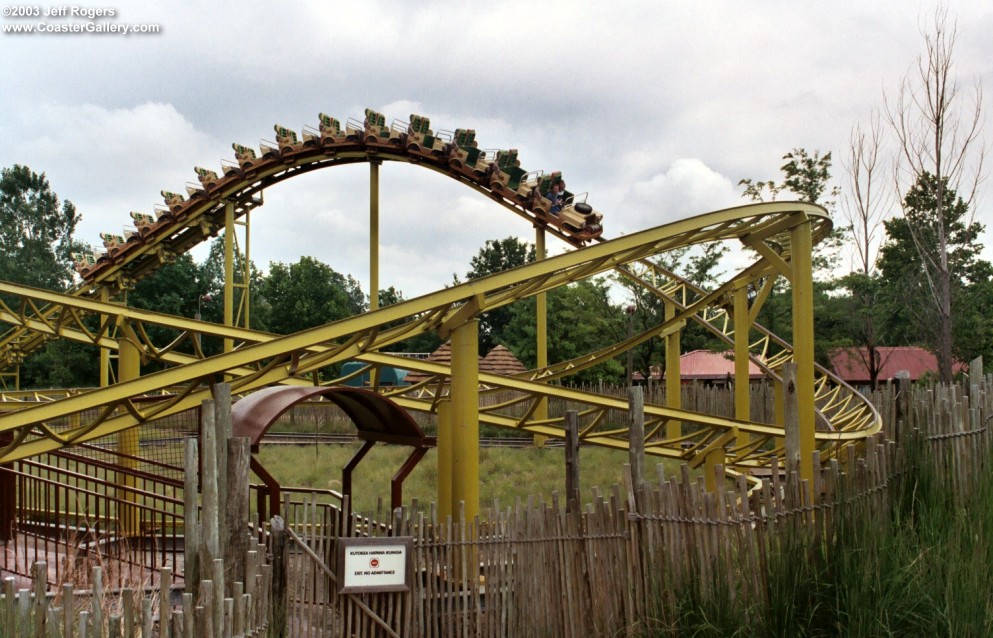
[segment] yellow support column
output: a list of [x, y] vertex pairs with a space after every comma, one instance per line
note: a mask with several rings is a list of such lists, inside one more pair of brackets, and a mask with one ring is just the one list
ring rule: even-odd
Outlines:
[[[539, 369], [547, 367], [548, 363], [547, 348], [547, 300], [545, 291], [536, 295], [536, 365]], [[536, 261], [544, 260], [546, 256], [545, 233], [544, 229], [536, 226], [536, 242], [535, 247]], [[534, 419], [541, 420], [548, 418], [548, 397], [541, 397], [534, 413]], [[533, 434], [533, 443], [535, 447], [543, 447], [548, 437], [538, 434]]]
[[[742, 421], [750, 421], [750, 390], [749, 367], [750, 324], [748, 306], [747, 289], [742, 287], [735, 290], [733, 298], [734, 310], [734, 336], [735, 382], [734, 394], [735, 406], [735, 418]], [[737, 446], [747, 445], [749, 438], [748, 433], [738, 433]]]
[[[227, 202], [225, 206], [224, 264], [224, 306], [223, 310], [224, 314], [223, 320], [225, 326], [234, 326], [234, 291], [235, 287], [234, 278], [235, 246], [235, 227], [234, 206], [233, 202]], [[233, 348], [233, 340], [226, 337], [223, 341], [223, 352], [230, 352]]]
[[[681, 331], [676, 331], [665, 337], [666, 357], [665, 384], [666, 390], [666, 406], [675, 409], [681, 409], [681, 368], [680, 364], [681, 346]], [[674, 439], [681, 436], [681, 421], [669, 420], [666, 425], [666, 439]], [[664, 316], [667, 323], [675, 317], [676, 311], [675, 304], [666, 302], [664, 306]]]
[[239, 325], [247, 329], [251, 327], [250, 319], [251, 297], [251, 252], [250, 248], [251, 238], [251, 230], [250, 226], [251, 210], [245, 212], [243, 219], [240, 223], [244, 226], [244, 249], [241, 255], [241, 273], [242, 279], [240, 283], [242, 290], [242, 294], [239, 307], [242, 320]]
[[369, 304], [370, 310], [376, 310], [378, 306], [379, 274], [379, 162], [373, 160], [370, 164], [370, 243], [369, 247], [370, 263], [370, 283]]
[[443, 521], [457, 510], [453, 510], [453, 443], [452, 405], [450, 399], [443, 399], [438, 403], [437, 420], [437, 482], [438, 492], [437, 497], [439, 520]]
[[453, 483], [452, 490], [453, 512], [457, 512], [459, 502], [464, 503], [466, 521], [472, 521], [479, 512], [479, 426], [478, 403], [478, 320], [472, 319], [452, 331], [452, 376], [451, 383], [453, 447]]
[[[136, 427], [120, 432], [117, 436], [117, 450], [121, 456], [118, 462], [125, 470], [117, 473], [118, 533], [126, 538], [140, 534], [140, 513], [138, 507], [131, 504], [137, 502], [136, 481], [134, 474], [126, 470], [135, 470], [139, 467], [136, 458], [139, 453], [139, 431]], [[126, 338], [120, 338], [118, 348], [118, 379], [122, 382], [140, 378], [140, 352], [136, 345]]]
[[800, 452], [800, 478], [813, 482], [813, 453], [815, 445], [814, 341], [813, 316], [812, 234], [810, 221], [791, 229], [791, 254], [793, 321], [793, 354], [797, 369], [797, 407], [799, 414]]
[[[101, 388], [110, 386], [110, 363], [111, 351], [107, 348], [101, 348], [99, 354], [99, 383]], [[100, 301], [107, 304], [110, 300], [109, 289], [105, 286], [100, 289]]]
[[725, 463], [725, 451], [723, 447], [716, 447], [706, 454], [704, 467], [705, 479], [705, 489], [711, 493], [715, 493], [719, 487], [717, 473], [717, 468]]
[[[369, 311], [375, 311], [379, 306], [378, 294], [380, 285], [379, 268], [379, 171], [380, 161], [370, 161], [370, 235], [369, 256], [370, 260]], [[372, 388], [379, 388], [379, 367], [374, 367], [369, 375]]]
[[[781, 377], [777, 378], [773, 378], [772, 382], [774, 394], [773, 399], [773, 420], [774, 424], [782, 427], [785, 425], [785, 396], [783, 383], [781, 379], [782, 371], [781, 365], [775, 372]], [[785, 437], [775, 437], [774, 444], [777, 448], [781, 448], [785, 449]]]

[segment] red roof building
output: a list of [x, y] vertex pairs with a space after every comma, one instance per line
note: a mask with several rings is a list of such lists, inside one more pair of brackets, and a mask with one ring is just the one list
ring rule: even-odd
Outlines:
[[[682, 382], [699, 381], [723, 382], [733, 378], [735, 363], [732, 352], [715, 352], [707, 350], [696, 350], [680, 356], [680, 374]], [[763, 373], [755, 363], [749, 361], [748, 368], [750, 381], [756, 381], [763, 378]]]
[[[928, 350], [918, 347], [877, 347], [875, 350], [877, 359], [881, 367], [877, 381], [885, 381], [895, 378], [898, 372], [907, 371], [910, 381], [917, 381], [929, 373], [938, 376], [938, 364], [936, 356]], [[830, 364], [835, 374], [847, 383], [854, 385], [871, 384], [868, 366], [868, 350], [864, 348], [836, 348], [829, 352]], [[967, 365], [955, 361], [953, 365], [953, 373], [967, 371]]]

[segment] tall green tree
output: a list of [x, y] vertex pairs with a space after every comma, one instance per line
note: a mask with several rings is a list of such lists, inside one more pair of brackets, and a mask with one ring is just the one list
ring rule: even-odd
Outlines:
[[[208, 255], [204, 261], [198, 265], [196, 290], [201, 317], [205, 320], [217, 323], [223, 322], [223, 294], [225, 282], [224, 271], [224, 258], [225, 243], [223, 237], [219, 237], [210, 244]], [[265, 313], [262, 308], [264, 304], [260, 292], [262, 285], [263, 275], [252, 260], [247, 263], [250, 297], [250, 328], [260, 330], [269, 330], [265, 323]], [[238, 249], [235, 259], [236, 268], [244, 268], [244, 256]], [[243, 273], [236, 269], [234, 281], [243, 283], [246, 279]], [[237, 292], [234, 299], [239, 299]]]
[[[548, 292], [548, 359], [553, 362], [569, 360], [618, 342], [625, 337], [625, 320], [621, 309], [611, 303], [609, 282], [602, 278], [594, 278], [560, 287]], [[512, 305], [510, 312], [510, 318], [502, 334], [500, 343], [510, 349], [529, 369], [536, 366], [535, 297], [530, 297]], [[615, 359], [601, 363], [592, 369], [584, 370], [569, 378], [570, 382], [590, 382], [595, 381], [622, 382], [624, 375], [624, 365]]]
[[[535, 261], [535, 246], [511, 236], [501, 240], [487, 240], [485, 244], [471, 260], [470, 269], [466, 274], [467, 281], [477, 279]], [[479, 328], [480, 354], [485, 354], [496, 345], [505, 341], [504, 331], [512, 316], [512, 305], [494, 309], [487, 312], [480, 317]], [[457, 275], [454, 277], [455, 283], [461, 283]], [[535, 316], [532, 312], [532, 324]]]
[[[50, 185], [44, 173], [38, 174], [26, 166], [15, 165], [0, 170], [0, 280], [63, 292], [71, 286], [74, 278], [72, 253], [83, 250], [83, 245], [75, 241], [73, 235], [80, 217], [71, 201], [61, 201]], [[81, 387], [94, 385], [99, 373], [92, 347], [63, 340], [52, 340], [25, 361], [21, 370], [21, 382], [24, 387]], [[8, 328], [0, 323], [0, 330]]]
[[[654, 257], [652, 261], [663, 270], [673, 273], [699, 287], [708, 290], [716, 286], [721, 276], [720, 265], [721, 259], [729, 250], [726, 245], [714, 242], [691, 248], [687, 247], [675, 249]], [[627, 290], [627, 301], [623, 306], [625, 318], [624, 337], [629, 327], [633, 333], [640, 333], [660, 325], [665, 319], [664, 301], [651, 289], [623, 275], [618, 275], [614, 281]], [[632, 353], [632, 372], [639, 372], [647, 378], [654, 366], [664, 369], [665, 361], [665, 344], [662, 338], [653, 338], [637, 346]], [[681, 346], [683, 352], [712, 347], [723, 348], [722, 344], [700, 324], [690, 321], [681, 334]], [[641, 275], [651, 283], [651, 273], [646, 270]], [[634, 271], [640, 270], [637, 266], [633, 266]]]
[[271, 331], [280, 334], [288, 334], [321, 325], [361, 313], [367, 309], [366, 301], [358, 282], [353, 277], [336, 272], [328, 265], [312, 257], [304, 256], [295, 264], [286, 264], [279, 262], [271, 263], [268, 275], [262, 280], [259, 292], [262, 298], [265, 323]]
[[[798, 200], [823, 206], [833, 216], [840, 189], [832, 184], [832, 153], [828, 152], [822, 155], [816, 149], [812, 154], [799, 146], [783, 156], [781, 168], [782, 182], [755, 182], [750, 179], [741, 179], [739, 185], [744, 186], [742, 196], [757, 202], [775, 199], [786, 191]], [[841, 283], [832, 275], [840, 262], [842, 240], [849, 229], [836, 226], [830, 235], [814, 246], [813, 265], [815, 278], [814, 285], [814, 318], [817, 337], [817, 359], [823, 363], [827, 361], [827, 348], [836, 345], [847, 345], [851, 342], [845, 337], [843, 300], [835, 293]], [[777, 281], [775, 287], [758, 314], [757, 322], [787, 341], [792, 341], [792, 296], [788, 282]]]
[[[222, 322], [221, 302], [212, 297], [210, 283], [203, 278], [201, 265], [196, 264], [189, 253], [184, 253], [174, 262], [163, 266], [147, 277], [138, 282], [135, 287], [128, 295], [128, 304], [134, 307], [186, 318], [200, 318], [218, 323]], [[179, 331], [161, 326], [149, 326], [147, 330], [153, 343], [164, 344], [178, 337]], [[222, 351], [222, 339], [204, 338], [200, 340], [202, 349], [208, 356]], [[194, 345], [189, 343], [179, 348], [183, 352], [192, 353]]]
[[[881, 249], [878, 265], [885, 288], [882, 294], [883, 325], [888, 341], [902, 345], [923, 345], [937, 354], [943, 349], [945, 321], [941, 305], [934, 303], [937, 289], [942, 285], [935, 275], [940, 269], [948, 272], [949, 307], [956, 308], [950, 323], [951, 352], [953, 357], [966, 361], [979, 354], [989, 355], [993, 349], [993, 331], [989, 319], [993, 304], [990, 287], [993, 265], [981, 258], [983, 225], [969, 220], [969, 205], [950, 188], [947, 179], [940, 180], [934, 175], [924, 172], [903, 199], [904, 216], [884, 221], [887, 238]], [[938, 267], [942, 260], [947, 265]]]
[[[404, 340], [389, 349], [394, 352], [417, 353], [431, 353], [443, 343], [435, 331], [427, 331]], [[393, 286], [379, 291], [379, 307], [385, 307], [405, 301], [403, 293]], [[402, 320], [384, 325], [385, 329], [403, 323]]]
[[[817, 204], [824, 207], [832, 216], [840, 189], [830, 185], [831, 178], [832, 156], [831, 151], [822, 155], [816, 149], [812, 155], [805, 148], [795, 148], [781, 158], [784, 162], [780, 168], [784, 180], [779, 184], [772, 180], [766, 181], [754, 181], [749, 178], [738, 181], [743, 188], [742, 196], [755, 202], [775, 201], [779, 195], [785, 191], [800, 201]], [[839, 250], [844, 234], [844, 229], [835, 227], [830, 236], [821, 241], [814, 249], [814, 270], [826, 278], [837, 265], [840, 254]]]
[[67, 289], [73, 281], [74, 271], [72, 253], [81, 249], [81, 245], [74, 241], [73, 234], [80, 219], [73, 204], [69, 201], [60, 202], [59, 197], [51, 188], [45, 174], [37, 174], [26, 166], [14, 165], [0, 171], [0, 279], [46, 289], [61, 291]]

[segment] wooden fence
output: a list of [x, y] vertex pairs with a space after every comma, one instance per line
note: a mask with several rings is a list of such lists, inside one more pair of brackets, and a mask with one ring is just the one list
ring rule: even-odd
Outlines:
[[[363, 516], [312, 501], [285, 504], [285, 520], [272, 525], [267, 547], [250, 546], [242, 578], [228, 577], [223, 560], [195, 552], [186, 559], [199, 565], [198, 591], [173, 592], [171, 574], [165, 569], [153, 591], [138, 586], [110, 593], [97, 584], [83, 593], [66, 584], [54, 595], [45, 593], [46, 565], [36, 565], [34, 587], [16, 591], [12, 578], [4, 581], [0, 602], [0, 635], [28, 638], [106, 636], [220, 637], [229, 635], [446, 637], [451, 636], [568, 636], [613, 635], [667, 625], [665, 614], [687, 590], [699, 596], [751, 601], [767, 592], [769, 567], [797, 531], [817, 540], [830, 533], [837, 516], [854, 517], [882, 528], [894, 487], [910, 470], [904, 451], [911, 440], [927, 446], [937, 468], [944, 474], [951, 499], [968, 493], [989, 463], [993, 401], [985, 383], [968, 387], [885, 388], [873, 396], [885, 419], [885, 434], [820, 465], [811, 484], [776, 471], [755, 490], [740, 476], [712, 493], [685, 467], [669, 477], [658, 466], [656, 476], [637, 489], [632, 482], [583, 495], [584, 508], [569, 508], [557, 497], [520, 500], [508, 507], [493, 506], [474, 519], [440, 519], [434, 506], [419, 505]], [[409, 591], [386, 593], [342, 593], [337, 548], [341, 538], [362, 536], [411, 538]], [[212, 538], [230, 532], [206, 514], [194, 523], [196, 545], [214, 557], [226, 553]], [[228, 480], [226, 500], [205, 480], [204, 506], [232, 499], [238, 483]], [[206, 462], [204, 473], [217, 473]]]

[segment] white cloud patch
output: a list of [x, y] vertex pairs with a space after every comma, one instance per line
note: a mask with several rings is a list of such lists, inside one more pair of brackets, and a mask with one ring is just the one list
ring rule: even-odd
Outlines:
[[623, 198], [621, 209], [625, 212], [624, 221], [628, 232], [656, 226], [741, 203], [736, 187], [729, 178], [714, 171], [698, 159], [684, 158], [675, 161], [663, 171], [633, 183]]
[[[210, 3], [160, 0], [127, 6], [120, 18], [128, 23], [161, 23], [163, 33], [147, 37], [0, 37], [0, 57], [10, 69], [31, 69], [8, 77], [0, 107], [0, 167], [19, 162], [47, 175], [57, 194], [76, 203], [84, 217], [76, 237], [98, 243], [98, 233], [129, 223], [128, 210], [150, 211], [162, 189], [182, 190], [196, 164], [218, 170], [221, 158], [231, 158], [230, 141], [255, 145], [277, 121], [298, 130], [323, 111], [345, 121], [370, 106], [394, 120], [416, 113], [430, 117], [433, 129], [475, 128], [481, 148], [517, 148], [525, 170], [562, 170], [572, 192], [589, 192], [589, 202], [604, 215], [605, 236], [611, 237], [744, 202], [739, 196], [738, 179], [778, 179], [782, 155], [796, 146], [835, 154], [834, 181], [843, 183], [842, 158], [853, 123], [881, 105], [883, 90], [893, 90], [921, 50], [920, 22], [934, 10], [927, 0], [883, 0], [862, 4], [714, 1], [705, 3], [635, 1], [611, 5], [558, 0], [460, 4], [451, 2], [389, 3], [378, 0], [342, 0], [332, 3]], [[435, 289], [462, 273], [485, 240], [514, 235], [533, 242], [531, 225], [479, 194], [431, 171], [389, 164], [382, 167], [381, 285], [398, 285], [408, 296]], [[252, 254], [259, 266], [312, 254], [341, 272], [368, 279], [368, 165], [308, 173], [266, 192], [266, 206], [253, 215]], [[993, 13], [989, 0], [955, 0], [948, 10], [958, 21], [959, 86], [993, 85], [988, 39]], [[988, 224], [990, 199], [984, 197], [976, 216]]]
[[96, 243], [100, 231], [117, 231], [130, 221], [129, 210], [151, 211], [154, 204], [161, 203], [160, 190], [183, 190], [183, 183], [194, 179], [193, 164], [197, 158], [217, 153], [216, 145], [207, 134], [199, 131], [170, 104], [146, 103], [131, 108], [109, 109], [90, 104], [79, 105], [43, 104], [34, 115], [33, 133], [13, 146], [5, 163], [18, 161], [47, 174], [54, 190], [62, 197], [74, 201], [83, 218], [77, 230], [77, 239]]

